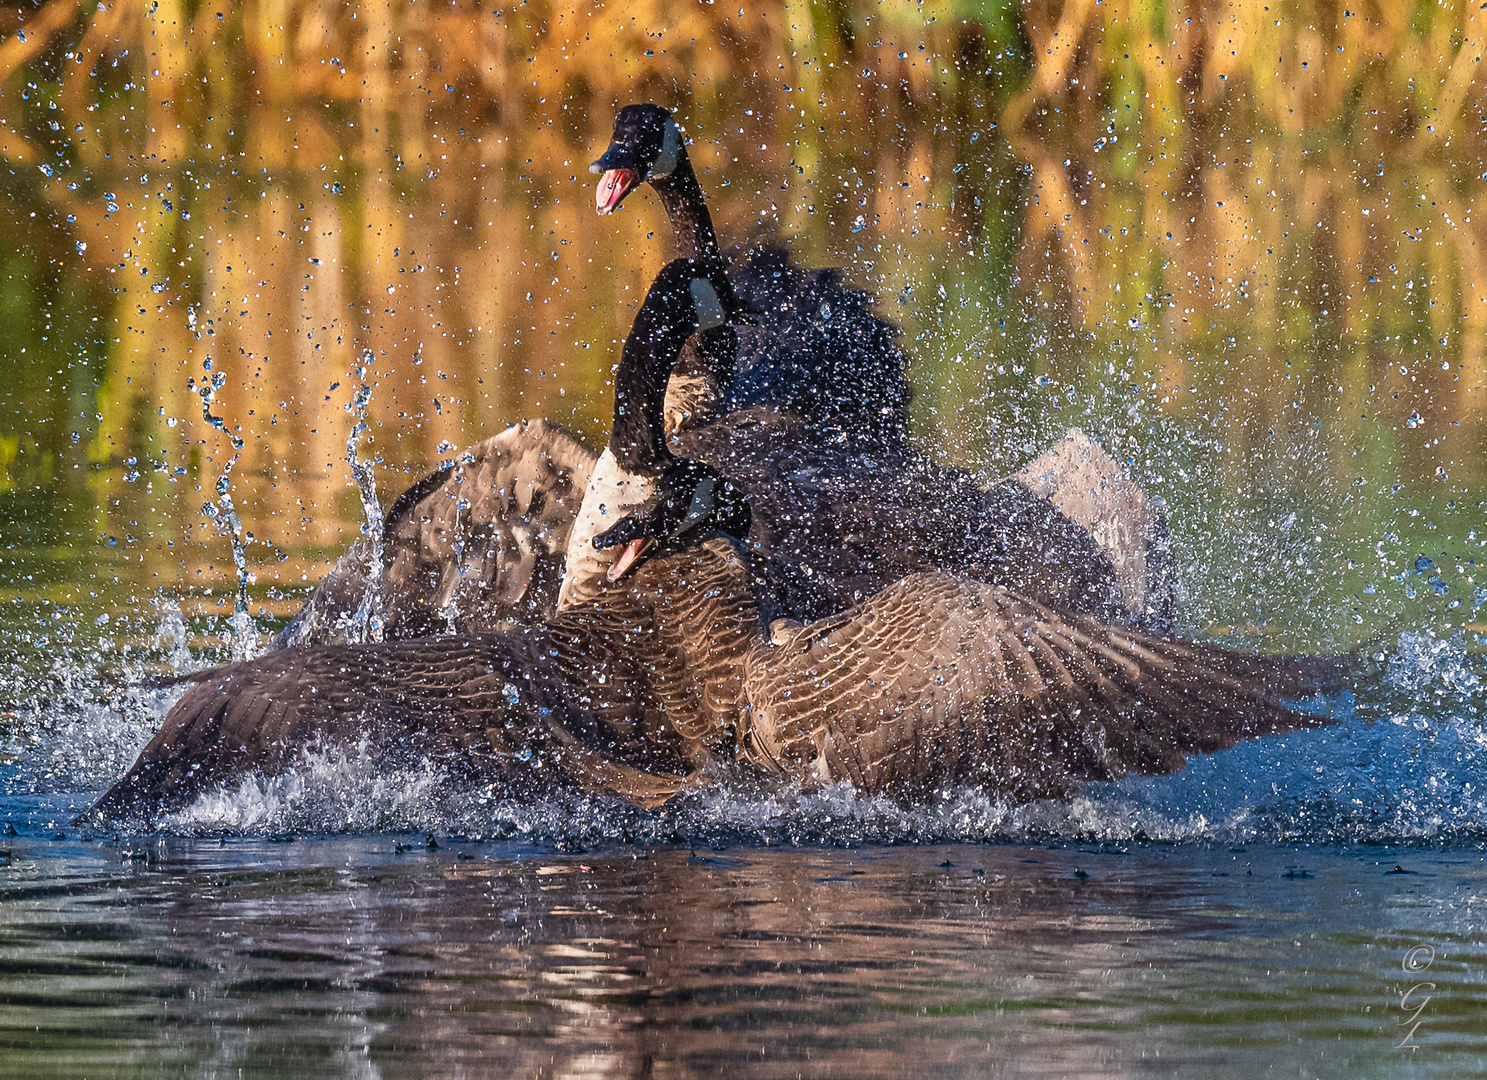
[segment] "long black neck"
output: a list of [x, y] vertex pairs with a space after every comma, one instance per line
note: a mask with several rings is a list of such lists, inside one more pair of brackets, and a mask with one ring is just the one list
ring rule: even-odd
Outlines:
[[615, 380], [615, 403], [609, 447], [621, 468], [636, 475], [659, 475], [675, 460], [666, 445], [663, 410], [668, 378], [683, 346], [696, 327], [695, 314], [690, 295], [657, 294], [653, 291], [639, 311], [625, 344]]
[[678, 164], [668, 176], [650, 181], [668, 215], [674, 231], [677, 257], [699, 259], [712, 259], [720, 257], [720, 251], [713, 226], [700, 185], [683, 146], [678, 151]]

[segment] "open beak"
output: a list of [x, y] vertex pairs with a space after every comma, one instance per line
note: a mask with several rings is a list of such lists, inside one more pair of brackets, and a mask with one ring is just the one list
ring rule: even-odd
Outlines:
[[640, 173], [634, 169], [617, 168], [604, 171], [596, 188], [596, 208], [599, 215], [603, 216], [618, 208], [623, 200], [641, 181]]
[[654, 541], [650, 538], [640, 538], [629, 542], [625, 545], [616, 561], [609, 567], [607, 575], [610, 582], [617, 581], [630, 571], [653, 545]]

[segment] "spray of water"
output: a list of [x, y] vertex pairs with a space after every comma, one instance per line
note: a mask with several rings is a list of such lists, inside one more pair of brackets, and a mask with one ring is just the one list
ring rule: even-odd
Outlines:
[[203, 363], [204, 375], [199, 385], [194, 378], [188, 380], [188, 386], [201, 397], [203, 417], [207, 424], [227, 437], [233, 450], [214, 486], [216, 501], [203, 505], [203, 513], [215, 521], [230, 543], [236, 575], [236, 590], [233, 613], [229, 620], [230, 649], [233, 660], [249, 660], [260, 651], [260, 632], [249, 611], [248, 586], [251, 578], [247, 564], [247, 545], [254, 537], [246, 531], [231, 494], [231, 474], [240, 457], [244, 441], [237, 431], [229, 429], [223, 419], [212, 412], [216, 391], [225, 384], [226, 378], [222, 372], [213, 370], [213, 361], [209, 356]]
[[348, 628], [347, 641], [352, 642], [382, 641], [384, 628], [381, 587], [384, 552], [384, 517], [376, 492], [374, 467], [378, 459], [363, 460], [359, 451], [360, 440], [370, 429], [366, 416], [372, 393], [367, 381], [367, 372], [374, 359], [369, 349], [363, 353], [362, 362], [357, 368], [358, 384], [351, 401], [345, 408], [357, 418], [347, 438], [346, 457], [360, 496], [364, 517], [361, 531], [365, 541], [367, 569], [365, 590], [352, 625]]
[[845, 783], [819, 789], [721, 769], [660, 811], [644, 811], [604, 797], [561, 795], [538, 801], [515, 800], [499, 787], [453, 780], [426, 763], [389, 764], [373, 744], [305, 747], [291, 767], [278, 775], [241, 777], [162, 823], [168, 831], [190, 834], [412, 830], [557, 844], [641, 843], [843, 845], [1074, 837], [1094, 841], [1409, 843], [1478, 843], [1487, 833], [1487, 740], [1481, 725], [1482, 662], [1458, 640], [1407, 632], [1389, 652], [1386, 669], [1353, 695], [1301, 704], [1349, 718], [1336, 726], [1252, 741], [1219, 754], [1195, 756], [1178, 774], [1090, 784], [1073, 797], [1020, 805], [972, 787], [951, 788], [906, 803], [887, 795], [862, 795]]

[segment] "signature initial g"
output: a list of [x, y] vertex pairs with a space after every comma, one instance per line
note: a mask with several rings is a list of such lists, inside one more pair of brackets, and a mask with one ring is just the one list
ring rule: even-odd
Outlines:
[[1425, 989], [1434, 990], [1438, 984], [1432, 982], [1420, 982], [1407, 989], [1401, 996], [1400, 1007], [1405, 1013], [1413, 1009], [1413, 1013], [1397, 1022], [1401, 1025], [1410, 1025], [1409, 1030], [1400, 1043], [1395, 1045], [1395, 1049], [1404, 1048], [1417, 1049], [1419, 1044], [1412, 1042], [1414, 1033], [1423, 1022], [1419, 1017], [1431, 999], [1430, 994], [1418, 994]]

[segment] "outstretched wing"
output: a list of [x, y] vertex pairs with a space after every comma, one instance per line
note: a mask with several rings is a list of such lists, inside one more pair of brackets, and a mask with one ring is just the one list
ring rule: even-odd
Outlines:
[[[385, 634], [390, 638], [409, 638], [447, 629], [452, 615], [456, 629], [467, 632], [541, 623], [552, 614], [568, 535], [596, 456], [560, 427], [535, 419], [513, 426], [461, 453], [453, 463], [421, 479], [390, 504], [386, 516], [381, 592]], [[368, 584], [369, 562], [366, 541], [358, 541], [336, 564], [279, 639], [284, 646], [345, 642], [347, 624], [361, 606]]]
[[1023, 799], [1066, 793], [1082, 780], [1115, 778], [1129, 771], [1160, 775], [1181, 768], [1186, 754], [1216, 751], [1247, 738], [1328, 722], [1287, 708], [1283, 701], [1314, 693], [1338, 673], [1334, 663], [1245, 656], [1215, 646], [1176, 641], [1056, 612], [1001, 588], [944, 574], [916, 574], [896, 583], [853, 610], [793, 632], [780, 645], [755, 651], [745, 680], [750, 714], [743, 754], [765, 768], [827, 780], [848, 779], [861, 790], [918, 789], [962, 779]]
[[1169, 632], [1172, 622], [1172, 599], [1170, 536], [1161, 508], [1094, 439], [1078, 429], [1069, 429], [1065, 436], [1017, 473], [1013, 479], [1085, 530], [1111, 562], [1119, 594], [1119, 621], [1159, 632]]
[[204, 792], [250, 774], [274, 775], [292, 768], [307, 748], [364, 744], [379, 762], [432, 764], [450, 778], [495, 782], [511, 796], [546, 797], [566, 789], [613, 794], [643, 806], [659, 805], [678, 791], [684, 775], [717, 754], [731, 754], [745, 654], [758, 640], [757, 618], [742, 562], [726, 538], [712, 538], [692, 549], [650, 559], [630, 579], [541, 626], [466, 637], [286, 649], [188, 677], [191, 685], [126, 776], [89, 811], [108, 820], [152, 818], [190, 803]]
[[[222, 784], [250, 774], [275, 775], [292, 767], [305, 749], [363, 743], [385, 764], [427, 762], [451, 778], [495, 782], [513, 796], [550, 794], [565, 787], [616, 794], [646, 806], [662, 802], [677, 790], [683, 758], [668, 746], [636, 741], [623, 725], [614, 728], [580, 707], [553, 662], [554, 646], [546, 631], [521, 629], [471, 638], [288, 649], [207, 673], [179, 700], [132, 768], [89, 812], [109, 820], [155, 818]], [[614, 653], [594, 652], [592, 676], [605, 675], [614, 714], [642, 716], [649, 705], [643, 683], [626, 684]]]

